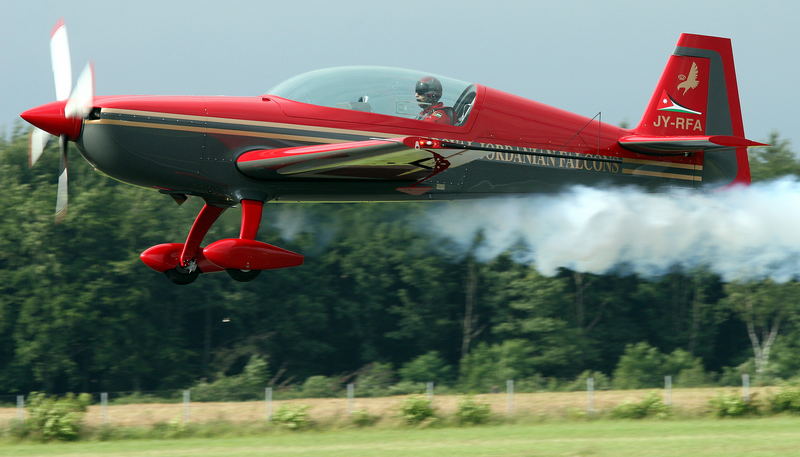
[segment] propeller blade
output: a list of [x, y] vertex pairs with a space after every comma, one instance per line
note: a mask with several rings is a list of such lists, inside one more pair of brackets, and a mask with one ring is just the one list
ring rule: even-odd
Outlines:
[[58, 181], [56, 207], [56, 222], [61, 222], [64, 218], [66, 216], [68, 203], [68, 173], [67, 150], [68, 144], [66, 135], [61, 135], [59, 138], [60, 160], [60, 169]]
[[75, 118], [83, 118], [87, 117], [93, 108], [94, 99], [94, 69], [93, 64], [88, 63], [79, 77], [75, 87], [72, 91], [65, 106], [65, 116]]
[[43, 153], [44, 149], [52, 136], [51, 134], [41, 129], [34, 127], [31, 132], [30, 136], [29, 151], [29, 167], [32, 167], [36, 163]]
[[56, 99], [60, 101], [68, 98], [72, 89], [72, 74], [70, 53], [66, 27], [63, 20], [59, 20], [56, 24], [51, 33], [50, 47], [51, 53], [51, 62], [55, 85]]

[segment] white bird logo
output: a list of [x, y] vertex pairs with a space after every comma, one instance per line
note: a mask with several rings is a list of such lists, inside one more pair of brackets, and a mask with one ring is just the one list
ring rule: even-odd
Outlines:
[[697, 78], [698, 72], [697, 64], [693, 61], [687, 77], [681, 74], [678, 78], [684, 80], [677, 85], [677, 90], [683, 89], [683, 96], [687, 93], [689, 89], [694, 89], [700, 84]]

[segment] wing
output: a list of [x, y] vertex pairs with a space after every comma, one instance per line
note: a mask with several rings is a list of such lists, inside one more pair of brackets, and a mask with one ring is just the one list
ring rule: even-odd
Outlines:
[[389, 139], [376, 139], [353, 142], [248, 151], [237, 158], [236, 164], [239, 170], [246, 175], [258, 179], [321, 178], [346, 179], [361, 179], [403, 181], [416, 181], [428, 178], [436, 167], [437, 159], [446, 159], [448, 167], [462, 165], [485, 156], [489, 151], [470, 151], [445, 147], [439, 140], [417, 137], [400, 137]]

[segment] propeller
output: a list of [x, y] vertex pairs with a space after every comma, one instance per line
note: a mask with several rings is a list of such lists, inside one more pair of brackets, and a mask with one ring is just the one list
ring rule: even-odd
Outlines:
[[60, 101], [68, 98], [72, 88], [72, 78], [71, 61], [67, 31], [66, 27], [62, 19], [57, 22], [51, 33], [50, 45], [51, 59], [51, 67], [53, 72], [55, 85], [56, 99]]
[[57, 188], [56, 211], [56, 221], [58, 222], [62, 221], [66, 214], [68, 202], [68, 178], [67, 135], [63, 134], [59, 136], [59, 144], [60, 156], [58, 184]]
[[46, 128], [54, 133], [59, 133], [60, 168], [58, 182], [56, 206], [56, 221], [61, 221], [65, 217], [68, 204], [68, 146], [69, 134], [61, 132], [66, 125], [73, 125], [70, 120], [87, 118], [93, 107], [94, 93], [94, 72], [92, 63], [86, 64], [73, 89], [72, 84], [72, 69], [67, 30], [63, 20], [59, 20], [53, 28], [50, 41], [51, 63], [54, 79], [56, 101], [65, 103], [59, 105], [59, 112], [54, 114], [40, 109], [30, 110], [22, 115], [29, 121], [37, 120], [30, 136], [29, 163], [31, 167], [39, 160], [52, 135], [38, 126], [47, 122]]

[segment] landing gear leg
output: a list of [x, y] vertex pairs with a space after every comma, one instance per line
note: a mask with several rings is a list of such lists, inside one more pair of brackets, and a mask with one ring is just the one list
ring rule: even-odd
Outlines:
[[[239, 238], [250, 240], [255, 240], [260, 224], [263, 210], [263, 202], [255, 200], [241, 200], [242, 211], [242, 215], [240, 233]], [[252, 270], [226, 269], [226, 271], [232, 279], [241, 282], [246, 282], [251, 281], [257, 277], [261, 272], [261, 270]]]
[[201, 272], [197, 264], [197, 253], [203, 239], [213, 224], [226, 208], [222, 207], [213, 206], [206, 203], [196, 218], [190, 230], [183, 248], [179, 257], [179, 264], [174, 268], [164, 272], [167, 277], [175, 284], [184, 285], [192, 283], [198, 277]]

